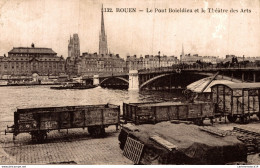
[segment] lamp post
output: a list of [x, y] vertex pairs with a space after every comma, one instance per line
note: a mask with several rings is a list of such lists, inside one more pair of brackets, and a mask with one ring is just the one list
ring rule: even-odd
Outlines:
[[159, 70], [161, 66], [160, 63], [160, 51], [158, 52], [159, 58]]

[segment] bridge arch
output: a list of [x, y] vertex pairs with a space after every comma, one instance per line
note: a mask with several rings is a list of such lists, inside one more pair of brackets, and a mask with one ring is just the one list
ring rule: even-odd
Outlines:
[[142, 84], [140, 85], [140, 89], [141, 89], [145, 86], [160, 78], [170, 75], [172, 75], [172, 73], [168, 73], [166, 74], [162, 74], [154, 77], [148, 80]]
[[103, 79], [100, 83], [100, 85], [106, 81], [112, 78], [115, 78], [123, 81], [127, 83], [128, 83], [130, 82], [126, 79], [122, 77], [110, 77]]
[[[140, 85], [140, 89], [141, 89], [147, 85], [160, 78], [167, 76], [173, 75], [175, 73], [168, 73], [164, 74], [161, 74], [150, 79], [146, 81]], [[238, 82], [242, 82], [242, 80], [237, 79], [224, 75], [220, 75], [218, 74], [215, 78], [215, 79], [220, 80], [227, 80], [232, 81], [238, 83]], [[208, 78], [213, 76], [214, 74], [215, 73], [197, 72], [192, 72], [192, 74], [201, 75], [201, 79], [206, 78], [204, 77]], [[191, 84], [197, 81], [194, 81], [189, 84]], [[189, 74], [187, 73], [186, 73], [187, 75]], [[184, 73], [183, 75], [185, 75]]]

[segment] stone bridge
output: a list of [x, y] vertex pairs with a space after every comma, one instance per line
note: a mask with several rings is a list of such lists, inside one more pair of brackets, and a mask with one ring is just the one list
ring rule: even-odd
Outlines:
[[189, 85], [204, 78], [214, 77], [214, 80], [227, 80], [235, 82], [260, 82], [260, 68], [208, 68], [182, 69], [178, 69], [171, 67], [161, 68], [146, 70], [130, 70], [128, 74], [112, 75], [103, 76], [95, 75], [90, 78], [82, 78], [87, 82], [91, 82], [95, 85], [99, 85], [102, 87], [110, 87], [121, 88], [131, 90], [157, 90], [180, 89], [185, 89]]

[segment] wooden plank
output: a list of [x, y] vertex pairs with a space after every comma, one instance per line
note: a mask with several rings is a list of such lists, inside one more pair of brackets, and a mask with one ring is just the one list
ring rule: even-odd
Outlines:
[[188, 107], [189, 107], [188, 110], [188, 114], [187, 118], [200, 118], [201, 116], [201, 104], [189, 104]]
[[179, 107], [178, 112], [178, 116], [179, 118], [177, 119], [183, 120], [187, 119], [188, 113], [188, 106], [186, 105], [179, 105], [181, 106], [177, 106]]
[[97, 125], [102, 125], [102, 110], [100, 109], [96, 109], [94, 110], [89, 110], [85, 112], [85, 119], [86, 117], [85, 124], [86, 126]]
[[22, 121], [28, 121], [35, 120], [33, 118], [33, 114], [31, 113], [21, 113], [23, 114], [19, 114], [19, 120]]
[[178, 106], [170, 106], [169, 109], [169, 120], [174, 120], [178, 119]]
[[177, 149], [177, 146], [176, 146], [170, 142], [156, 135], [152, 136], [149, 138], [154, 141], [164, 147], [170, 151], [175, 150], [173, 149]]
[[214, 128], [204, 127], [199, 127], [200, 130], [203, 131], [213, 134], [218, 136], [225, 137], [226, 136], [226, 132], [215, 128], [214, 130]]
[[155, 106], [156, 114], [156, 121], [160, 121], [158, 122], [163, 121], [168, 121], [169, 119], [169, 113], [168, 115], [169, 106], [157, 106], [156, 108]]
[[85, 114], [84, 111], [85, 110], [77, 110], [79, 111], [74, 111], [73, 114], [73, 122], [72, 123], [74, 127], [83, 127], [84, 125], [85, 116], [83, 115]]
[[128, 132], [139, 132], [139, 129], [133, 125], [128, 124], [121, 127], [124, 129]]
[[182, 123], [187, 124], [192, 124], [193, 122], [192, 121], [188, 121], [176, 120], [170, 120], [171, 123], [178, 124]]
[[107, 108], [108, 109], [103, 109], [103, 122], [106, 126], [107, 123], [107, 125], [112, 124], [117, 124], [119, 122], [118, 117], [119, 114], [117, 109], [113, 109]]

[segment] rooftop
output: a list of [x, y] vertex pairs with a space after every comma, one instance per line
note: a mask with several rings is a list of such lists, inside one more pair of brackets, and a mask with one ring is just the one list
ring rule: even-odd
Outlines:
[[[260, 88], [260, 82], [256, 82], [258, 83], [230, 83], [222, 84], [220, 85], [225, 85], [231, 88], [232, 89], [244, 89], [249, 88], [247, 89], [254, 88]], [[212, 86], [213, 87], [216, 85]]]
[[10, 54], [23, 53], [42, 54], [58, 54], [55, 52], [50, 48], [42, 48], [26, 47], [14, 47], [11, 51], [7, 52]]

